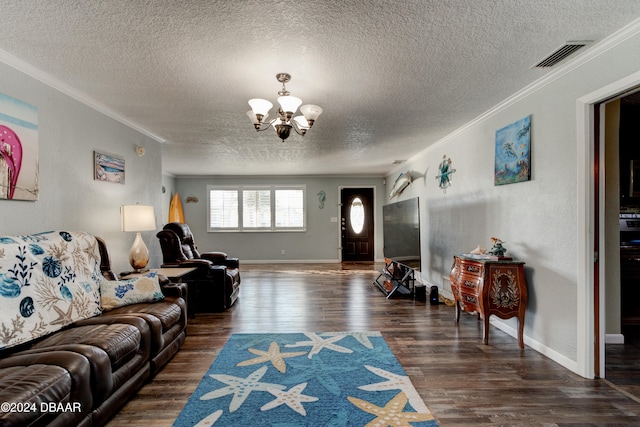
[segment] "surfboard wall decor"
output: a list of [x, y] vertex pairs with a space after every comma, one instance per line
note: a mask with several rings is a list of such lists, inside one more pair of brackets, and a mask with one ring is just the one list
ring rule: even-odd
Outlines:
[[175, 222], [184, 223], [184, 214], [182, 204], [178, 193], [175, 193], [170, 203], [169, 211], [169, 215], [168, 222]]

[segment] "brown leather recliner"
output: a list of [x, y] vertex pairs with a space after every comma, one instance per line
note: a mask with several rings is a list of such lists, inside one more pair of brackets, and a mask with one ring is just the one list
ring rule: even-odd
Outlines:
[[189, 285], [189, 295], [188, 302], [191, 313], [216, 312], [221, 311], [232, 306], [238, 298], [240, 281], [239, 262], [238, 258], [229, 258], [225, 252], [199, 252], [195, 243], [192, 232], [187, 224], [174, 222], [165, 225], [161, 231], [157, 233], [163, 253], [163, 268], [190, 267], [196, 267], [195, 271], [181, 279]]

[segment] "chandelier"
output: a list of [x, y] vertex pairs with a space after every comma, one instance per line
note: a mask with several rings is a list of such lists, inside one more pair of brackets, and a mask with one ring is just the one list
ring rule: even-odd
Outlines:
[[[277, 100], [280, 105], [278, 109], [278, 117], [268, 121], [269, 112], [273, 104], [267, 100], [255, 98], [248, 101], [252, 109], [246, 113], [257, 131], [263, 131], [273, 126], [279, 138], [284, 142], [289, 137], [292, 128], [297, 133], [303, 136], [313, 125], [318, 116], [323, 112], [322, 108], [316, 105], [307, 104], [301, 106], [302, 100], [294, 96], [290, 96], [290, 92], [286, 90], [285, 84], [291, 80], [291, 75], [286, 73], [278, 73], [275, 78], [282, 84], [282, 88], [278, 93], [279, 96]], [[293, 117], [300, 106], [301, 115]]]

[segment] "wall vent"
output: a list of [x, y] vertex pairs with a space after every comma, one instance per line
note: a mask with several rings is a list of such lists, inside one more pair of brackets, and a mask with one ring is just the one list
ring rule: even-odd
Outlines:
[[563, 45], [559, 48], [536, 64], [534, 67], [541, 67], [539, 68], [551, 67], [555, 65], [574, 53], [578, 50], [588, 45], [592, 41], [568, 41]]

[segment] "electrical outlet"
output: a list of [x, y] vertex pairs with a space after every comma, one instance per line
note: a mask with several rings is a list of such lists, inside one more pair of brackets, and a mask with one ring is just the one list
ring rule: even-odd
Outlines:
[[285, 249], [282, 249], [281, 251], [281, 255], [285, 255], [286, 253]]

